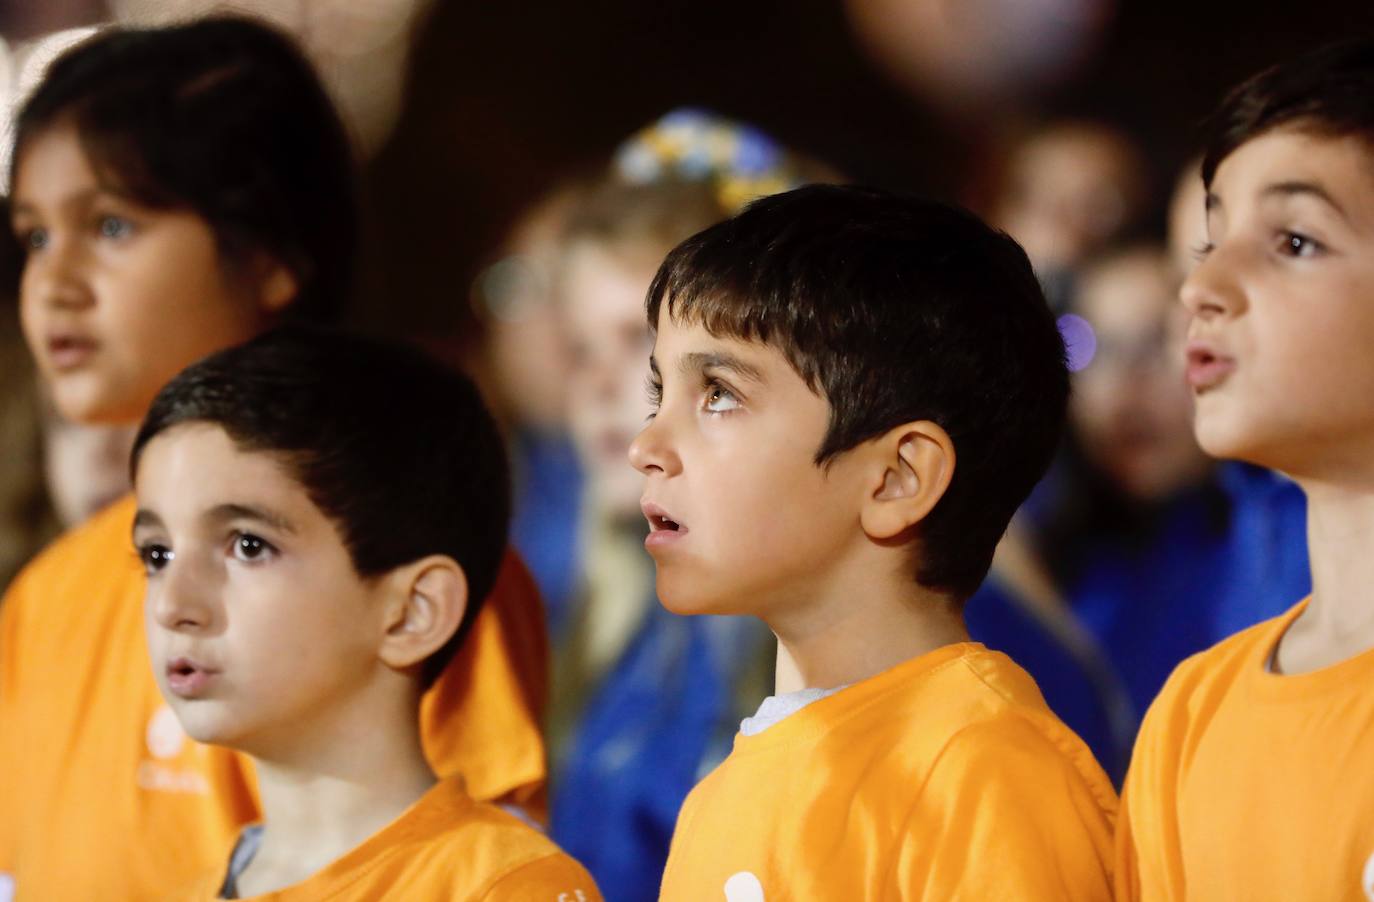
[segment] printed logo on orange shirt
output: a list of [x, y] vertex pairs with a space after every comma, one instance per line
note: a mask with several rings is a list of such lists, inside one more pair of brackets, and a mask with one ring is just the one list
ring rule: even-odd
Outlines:
[[145, 790], [160, 792], [185, 793], [201, 795], [208, 794], [210, 788], [204, 775], [197, 771], [167, 763], [179, 757], [187, 743], [188, 738], [172, 710], [164, 704], [153, 715], [145, 731], [145, 738], [148, 752], [154, 760], [145, 760], [139, 763], [136, 777], [138, 786]]
[[765, 902], [765, 894], [760, 880], [751, 872], [743, 871], [735, 874], [728, 878], [724, 886], [724, 891], [726, 902]]
[[1373, 902], [1374, 902], [1374, 854], [1371, 854], [1365, 865], [1363, 873], [1362, 884], [1366, 897]]

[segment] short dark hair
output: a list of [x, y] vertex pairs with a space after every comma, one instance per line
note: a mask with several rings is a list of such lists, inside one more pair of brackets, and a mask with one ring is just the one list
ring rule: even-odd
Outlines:
[[72, 122], [91, 165], [103, 183], [150, 207], [190, 209], [208, 222], [227, 261], [239, 261], [256, 250], [269, 255], [293, 272], [300, 289], [286, 316], [317, 321], [336, 319], [349, 288], [357, 219], [353, 156], [344, 127], [310, 63], [291, 38], [264, 24], [245, 18], [217, 17], [171, 27], [138, 29], [116, 27], [96, 34], [58, 57], [16, 118], [10, 184], [14, 186], [26, 145], [38, 134], [56, 125]]
[[1047, 468], [1061, 435], [1069, 387], [1063, 342], [1026, 255], [1015, 242], [961, 209], [866, 188], [816, 185], [758, 200], [735, 217], [689, 238], [667, 256], [649, 290], [646, 312], [654, 329], [663, 303], [675, 322], [701, 323], [711, 334], [762, 342], [779, 349], [811, 389], [827, 399], [831, 410], [828, 431], [814, 457], [818, 465], [907, 421], [931, 420], [946, 430], [955, 444], [957, 463], [949, 489], [920, 526], [916, 580], [962, 600], [977, 589], [1011, 517]]
[[1202, 167], [1203, 183], [1209, 187], [1221, 162], [1243, 144], [1267, 132], [1286, 126], [1328, 136], [1359, 136], [1374, 144], [1374, 40], [1366, 38], [1331, 44], [1263, 70], [1231, 90], [1208, 123]]
[[371, 578], [430, 554], [450, 555], [464, 570], [469, 588], [468, 611], [451, 641], [423, 664], [422, 677], [426, 686], [446, 667], [494, 583], [506, 547], [509, 512], [508, 466], [501, 437], [471, 380], [410, 346], [302, 326], [272, 330], [244, 344], [212, 354], [182, 371], [159, 392], [140, 428], [133, 447], [131, 467], [135, 472], [142, 452], [151, 438], [181, 423], [203, 422], [220, 426], [240, 449], [276, 454], [320, 510], [338, 526], [358, 575]]

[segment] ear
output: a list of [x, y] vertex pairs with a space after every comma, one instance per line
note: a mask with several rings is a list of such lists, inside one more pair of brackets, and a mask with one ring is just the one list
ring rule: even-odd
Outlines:
[[866, 534], [877, 541], [893, 539], [925, 518], [947, 491], [955, 469], [955, 453], [952, 440], [944, 429], [931, 421], [915, 421], [893, 428], [883, 435], [866, 443], [863, 452], [868, 463], [867, 492], [860, 513], [861, 524]]
[[386, 665], [399, 670], [417, 665], [437, 651], [454, 635], [464, 616], [468, 603], [468, 586], [464, 570], [451, 558], [444, 555], [433, 555], [394, 570], [387, 578], [389, 585], [383, 636], [378, 655]]
[[297, 296], [300, 287], [296, 276], [288, 267], [273, 258], [265, 257], [259, 262], [258, 281], [258, 305], [262, 312], [269, 314], [277, 314], [286, 308]]

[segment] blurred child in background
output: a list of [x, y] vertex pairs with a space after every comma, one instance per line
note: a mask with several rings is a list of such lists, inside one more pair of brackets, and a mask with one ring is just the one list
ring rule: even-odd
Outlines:
[[551, 634], [562, 633], [576, 589], [578, 512], [582, 492], [580, 470], [567, 428], [569, 352], [563, 323], [553, 298], [561, 232], [583, 189], [578, 182], [556, 188], [521, 214], [506, 238], [499, 256], [477, 277], [472, 291], [477, 337], [466, 355], [466, 368], [476, 375], [505, 433], [511, 454], [513, 489], [511, 541], [525, 559], [540, 589]]
[[656, 900], [674, 823], [683, 798], [700, 777], [725, 755], [739, 722], [769, 690], [774, 664], [773, 638], [760, 623], [744, 618], [681, 618], [662, 609], [654, 592], [653, 565], [642, 545], [647, 529], [640, 507], [642, 479], [625, 461], [626, 451], [650, 412], [643, 367], [652, 340], [644, 320], [645, 293], [661, 259], [674, 244], [726, 217], [750, 196], [780, 189], [818, 170], [796, 161], [756, 130], [693, 111], [678, 111], [630, 139], [617, 156], [617, 167], [580, 199], [563, 230], [555, 291], [572, 346], [568, 414], [585, 481], [580, 531], [581, 592], [565, 623], [553, 625], [556, 666], [549, 738], [555, 757], [552, 827], [553, 837], [589, 868], [612, 900]]
[[1135, 226], [1147, 207], [1149, 192], [1148, 177], [1143, 155], [1128, 135], [1111, 125], [1088, 120], [1056, 120], [1044, 123], [1019, 137], [1001, 157], [988, 221], [1013, 237], [1025, 248], [1055, 310], [1060, 312], [1067, 302], [1074, 271], [1081, 262]]

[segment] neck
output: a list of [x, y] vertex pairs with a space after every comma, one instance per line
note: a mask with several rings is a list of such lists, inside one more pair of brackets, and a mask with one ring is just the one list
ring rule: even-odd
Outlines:
[[1374, 556], [1369, 552], [1374, 545], [1374, 488], [1353, 491], [1347, 486], [1305, 482], [1301, 484], [1308, 498], [1308, 544], [1313, 583], [1313, 599], [1309, 609], [1319, 622], [1327, 624], [1333, 629], [1346, 630], [1374, 622]]
[[423, 754], [418, 725], [419, 692], [408, 677], [396, 676], [407, 681], [408, 703], [358, 705], [326, 725], [315, 723], [299, 725], [291, 741], [254, 753], [265, 825], [261, 847], [239, 882], [244, 895], [271, 891], [303, 880], [362, 843], [400, 815], [437, 782]]
[[1300, 483], [1308, 499], [1308, 544], [1313, 586], [1311, 603], [1280, 640], [1276, 660], [1278, 671], [1291, 674], [1302, 673], [1329, 666], [1374, 647], [1374, 557], [1369, 551], [1374, 542], [1374, 487], [1353, 488], [1349, 485], [1302, 479]]
[[960, 610], [946, 595], [928, 590], [913, 581], [904, 560], [875, 567], [871, 560], [820, 590], [802, 604], [792, 606], [785, 616], [768, 618], [779, 642], [776, 692], [781, 693], [806, 688], [833, 688], [859, 682], [904, 662], [950, 644], [969, 640]]

